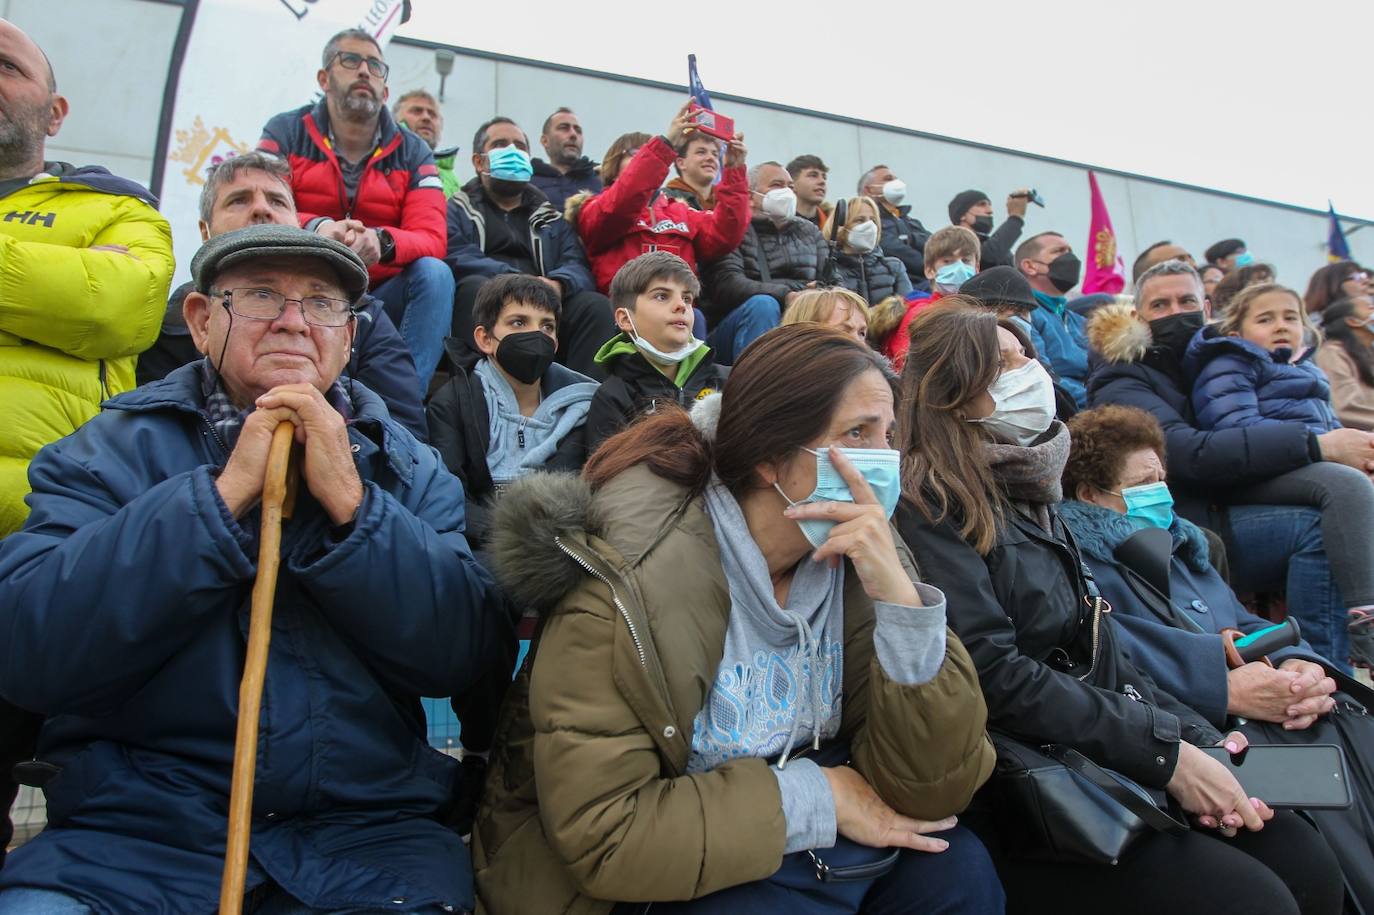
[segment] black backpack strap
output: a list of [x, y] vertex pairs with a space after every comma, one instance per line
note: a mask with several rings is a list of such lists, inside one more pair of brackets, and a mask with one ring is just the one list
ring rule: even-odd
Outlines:
[[1128, 810], [1149, 826], [1157, 831], [1173, 835], [1183, 835], [1190, 829], [1189, 825], [1162, 810], [1146, 797], [1132, 790], [1111, 773], [1096, 764], [1079, 752], [1066, 746], [1051, 744], [1042, 748], [1046, 755], [1061, 763], [1099, 788], [1112, 799]]

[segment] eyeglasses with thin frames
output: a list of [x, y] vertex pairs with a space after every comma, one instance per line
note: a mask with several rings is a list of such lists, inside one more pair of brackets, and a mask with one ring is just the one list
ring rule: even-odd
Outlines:
[[222, 296], [223, 303], [234, 315], [253, 320], [276, 320], [283, 314], [288, 304], [295, 303], [301, 307], [302, 315], [306, 323], [317, 326], [336, 327], [346, 325], [352, 317], [352, 305], [346, 300], [323, 296], [307, 296], [300, 298], [288, 298], [270, 289], [250, 287], [238, 287], [214, 293]]
[[389, 65], [379, 58], [375, 57], [365, 57], [354, 52], [338, 51], [333, 59], [347, 70], [359, 70], [365, 62], [371, 75], [385, 80], [389, 73]]

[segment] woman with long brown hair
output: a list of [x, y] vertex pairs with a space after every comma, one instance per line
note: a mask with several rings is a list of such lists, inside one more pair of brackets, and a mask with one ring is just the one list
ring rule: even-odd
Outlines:
[[807, 912], [1000, 912], [1003, 898], [985, 850], [953, 821], [993, 766], [972, 662], [944, 623], [944, 599], [918, 579], [888, 520], [900, 491], [898, 457], [890, 448], [893, 394], [882, 357], [838, 330], [797, 324], [768, 332], [743, 352], [724, 395], [702, 403], [692, 417], [675, 408], [644, 418], [602, 445], [579, 478], [529, 476], [506, 491], [496, 510], [490, 549], [498, 577], [519, 606], [537, 608], [542, 617], [531, 650], [507, 700], [472, 841], [478, 893], [487, 913], [634, 913], [652, 901], [652, 913]]
[[[989, 727], [1034, 744], [1063, 744], [1148, 788], [1167, 792], [1201, 827], [1180, 836], [1146, 835], [1117, 866], [1031, 862], [1008, 844], [1017, 824], [1006, 805], [995, 806], [989, 793], [980, 794], [964, 820], [985, 840], [1007, 889], [1009, 911], [1153, 913], [1185, 901], [1189, 911], [1333, 913], [1341, 908], [1339, 870], [1319, 835], [1292, 814], [1275, 816], [1262, 802], [1247, 797], [1227, 768], [1198, 749], [1223, 740], [1202, 716], [1155, 686], [1124, 653], [1100, 595], [1055, 507], [1061, 500], [1060, 480], [1069, 452], [1069, 432], [1055, 418], [1049, 375], [1026, 353], [1027, 339], [1016, 324], [981, 310], [933, 309], [915, 318], [901, 385], [898, 445], [903, 454], [903, 500], [895, 517], [899, 532], [929, 576], [949, 597], [949, 619], [976, 663], [989, 710]], [[1244, 736], [1234, 732], [1224, 739], [1228, 748], [1244, 749]]]

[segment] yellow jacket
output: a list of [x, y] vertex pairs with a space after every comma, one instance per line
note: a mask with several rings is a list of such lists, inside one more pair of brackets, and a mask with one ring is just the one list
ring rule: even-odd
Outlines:
[[[50, 171], [0, 198], [0, 431], [0, 538], [20, 528], [27, 514], [28, 462], [42, 446], [66, 436], [94, 415], [104, 399], [135, 387], [135, 357], [155, 341], [163, 314], [174, 264], [170, 228], [146, 190], [99, 167], [48, 166]], [[101, 245], [122, 245], [128, 253], [90, 249]]]

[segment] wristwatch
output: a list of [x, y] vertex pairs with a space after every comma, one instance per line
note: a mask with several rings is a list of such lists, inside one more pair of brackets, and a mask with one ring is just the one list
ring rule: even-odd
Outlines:
[[378, 239], [380, 250], [380, 263], [390, 263], [395, 258], [395, 244], [394, 240], [388, 231], [382, 227], [375, 230]]

